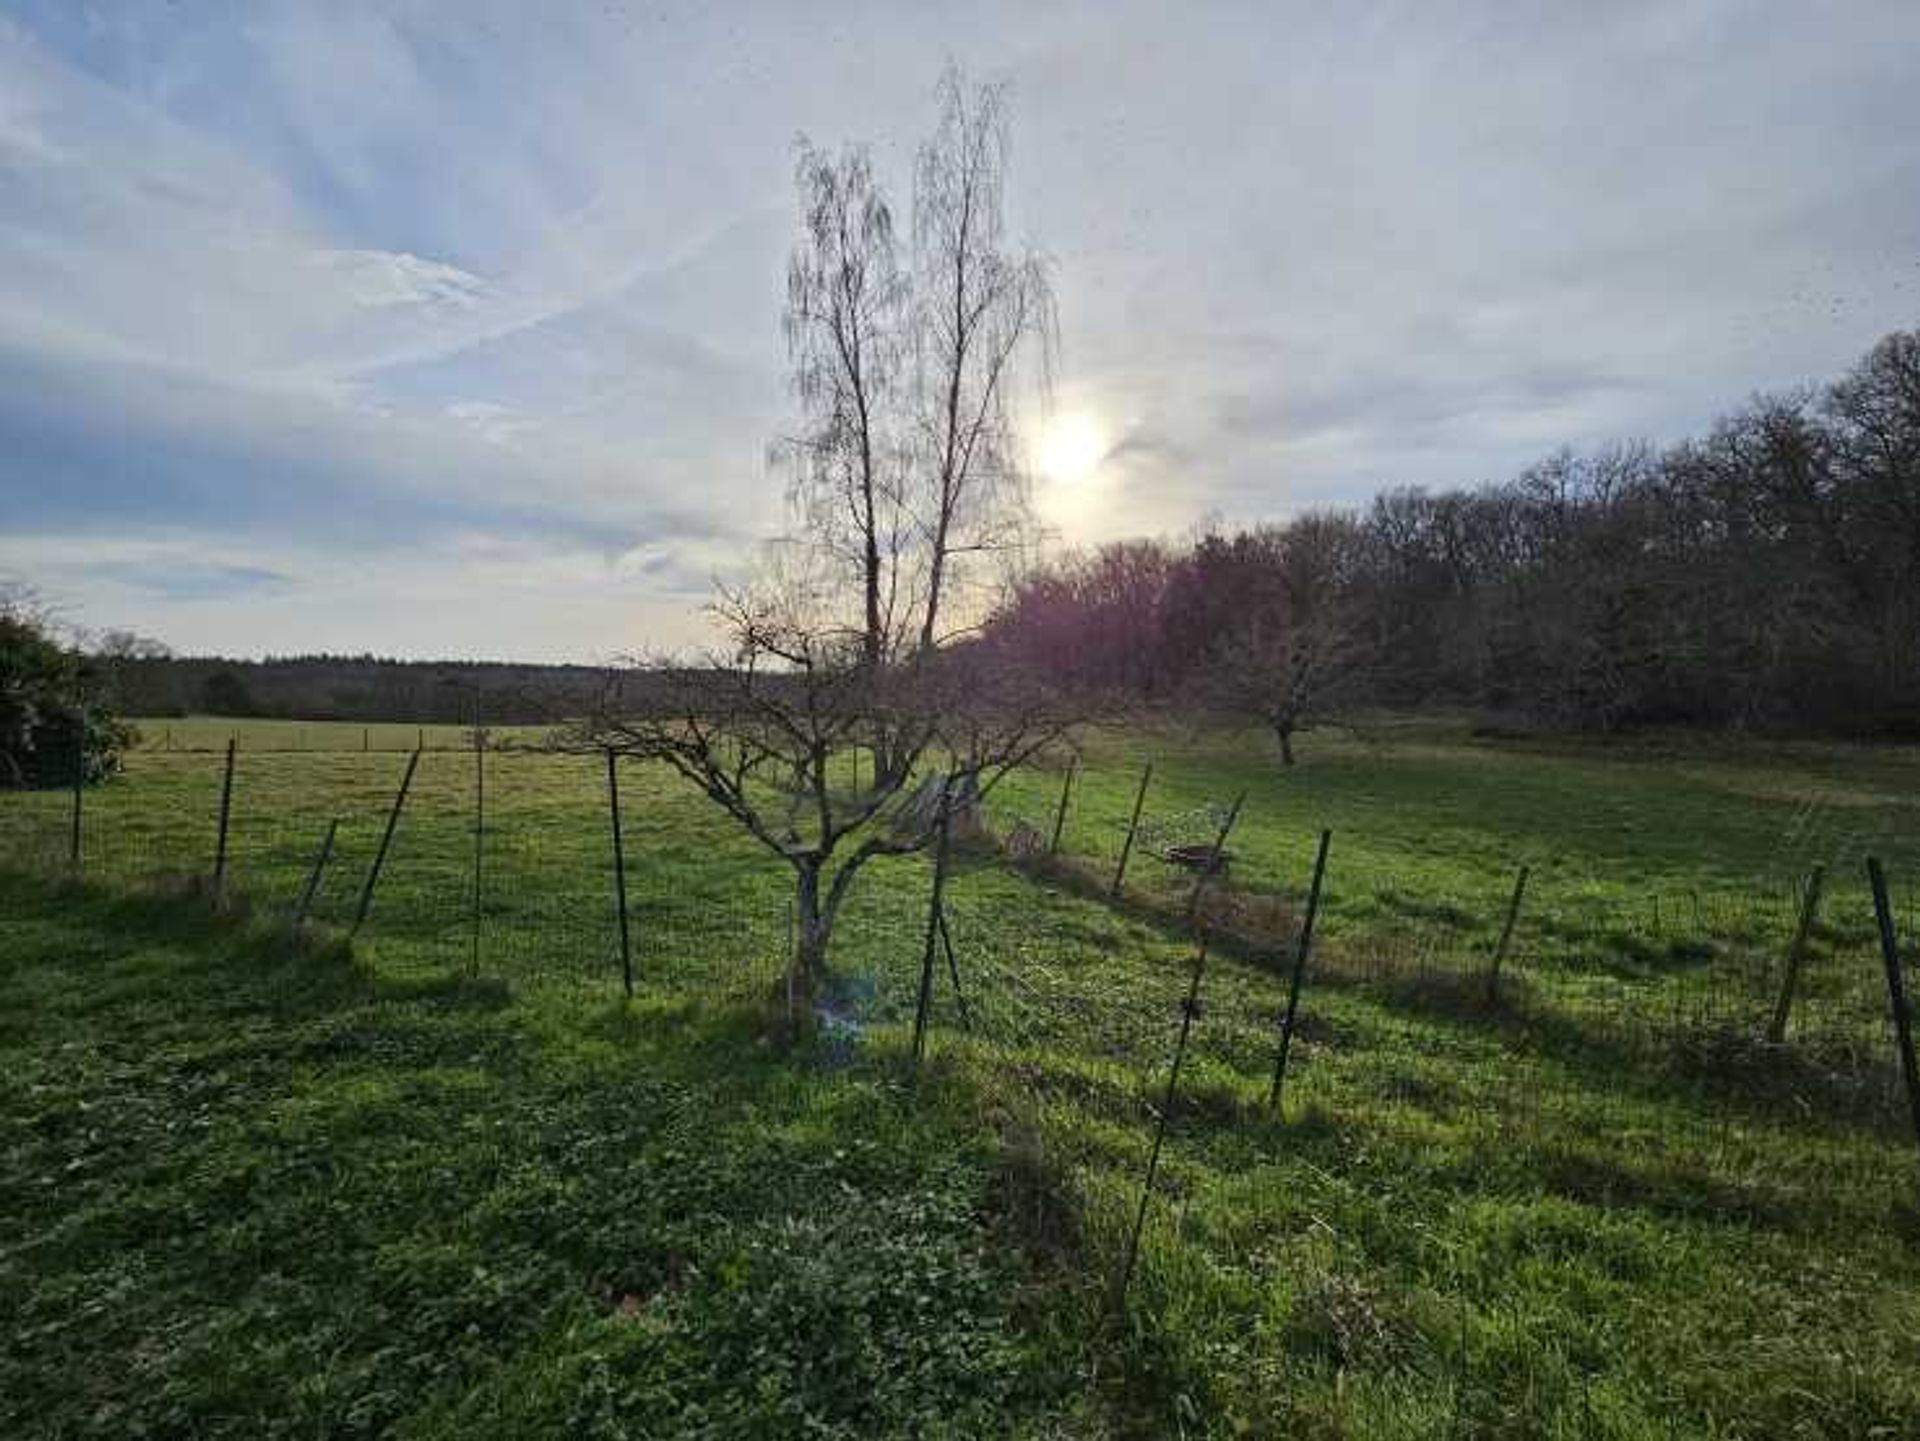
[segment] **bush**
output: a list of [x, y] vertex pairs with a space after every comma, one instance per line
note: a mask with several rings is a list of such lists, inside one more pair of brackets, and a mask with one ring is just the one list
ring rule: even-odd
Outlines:
[[83, 780], [93, 784], [120, 769], [122, 752], [133, 740], [133, 730], [106, 709], [98, 695], [98, 680], [88, 659], [51, 638], [44, 623], [32, 614], [0, 612], [0, 785], [39, 787], [72, 784], [78, 762]]

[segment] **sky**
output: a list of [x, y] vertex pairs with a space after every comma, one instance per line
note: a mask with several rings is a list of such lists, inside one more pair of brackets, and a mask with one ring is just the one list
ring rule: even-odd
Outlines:
[[287, 3], [0, 1], [0, 578], [29, 585], [76, 624], [132, 628], [188, 652], [248, 655], [317, 651], [589, 661], [696, 642], [713, 578], [737, 574], [786, 518], [768, 444], [793, 423], [780, 329], [797, 139], [866, 142], [900, 202], [947, 62], [1011, 91], [1010, 221], [1053, 261], [1061, 343], [1050, 398], [1026, 402], [1037, 506], [1064, 545], [1270, 519], [1403, 486], [1501, 481], [1559, 446], [1691, 434], [1752, 393], [1831, 378], [1888, 331], [1920, 322], [1920, 4], [1667, 0], [1654, 4], [967, 4]]

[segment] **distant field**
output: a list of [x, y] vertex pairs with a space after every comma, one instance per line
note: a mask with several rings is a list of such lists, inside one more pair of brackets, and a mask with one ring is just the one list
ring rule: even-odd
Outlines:
[[[1675, 930], [1756, 908], [1790, 910], [1809, 866], [1828, 867], [1838, 914], [1855, 928], [1862, 923], [1864, 858], [1877, 851], [1897, 878], [1920, 872], [1920, 748], [1801, 743], [1715, 743], [1692, 737], [1586, 746], [1476, 741], [1463, 723], [1384, 721], [1352, 734], [1330, 731], [1307, 740], [1307, 762], [1289, 771], [1274, 763], [1271, 742], [1261, 733], [1199, 735], [1175, 729], [1097, 734], [1087, 738], [1064, 839], [1067, 850], [1107, 864], [1117, 859], [1141, 764], [1156, 765], [1144, 813], [1149, 832], [1196, 837], [1206, 830], [1205, 808], [1249, 796], [1233, 845], [1240, 876], [1254, 888], [1301, 888], [1320, 826], [1337, 832], [1333, 922], [1382, 922], [1451, 905], [1480, 930], [1497, 922], [1517, 865], [1531, 866], [1530, 892], [1538, 902]], [[188, 717], [140, 721], [136, 772], [154, 755], [221, 751], [230, 737], [243, 755], [468, 751], [472, 733], [464, 727]], [[1003, 819], [1021, 816], [1050, 833], [1060, 778], [1057, 768], [1021, 772], [1005, 781], [991, 808]], [[425, 774], [450, 771], [448, 808], [459, 808], [460, 763], [430, 756]], [[541, 729], [491, 730], [493, 744], [537, 745]]]
[[[186, 716], [136, 720], [138, 749], [146, 752], [222, 751], [231, 738], [242, 751], [253, 753], [281, 751], [337, 751], [404, 752], [420, 746], [435, 750], [468, 747], [472, 732], [466, 726], [377, 722], [310, 721], [210, 716]], [[499, 735], [537, 735], [537, 728], [499, 728]]]
[[[928, 882], [922, 859], [877, 865], [843, 926], [849, 1032], [788, 1058], [760, 1046], [748, 1009], [770, 989], [786, 934], [783, 875], [670, 777], [633, 765], [621, 777], [639, 1001], [621, 1013], [603, 765], [592, 758], [490, 755], [475, 981], [472, 758], [464, 729], [179, 720], [148, 722], [125, 776], [84, 798], [83, 869], [103, 890], [49, 885], [70, 821], [63, 795], [0, 796], [0, 1095], [0, 1318], [23, 1340], [0, 1365], [0, 1423], [9, 1434], [405, 1431], [409, 1434], [869, 1434], [1846, 1437], [1920, 1434], [1920, 1171], [1899, 1104], [1860, 867], [1872, 852], [1893, 874], [1909, 939], [1920, 872], [1920, 750], [1672, 741], [1600, 747], [1477, 742], [1460, 725], [1396, 723], [1307, 739], [1300, 767], [1282, 772], [1263, 737], [1141, 732], [1096, 736], [1078, 769], [1062, 847], [1094, 878], [1115, 862], [1142, 762], [1156, 766], [1124, 908], [971, 856], [955, 880], [952, 922], [968, 1013], [941, 977], [933, 1071], [918, 1092], [901, 1081]], [[1232, 884], [1299, 901], [1318, 828], [1334, 830], [1321, 968], [1308, 986], [1283, 1123], [1265, 1112], [1282, 955], [1214, 955], [1123, 1326], [1111, 1324], [1108, 1291], [1129, 1231], [1192, 950], [1153, 908], [1183, 882], [1150, 848], [1194, 835], [1243, 790]], [[316, 914], [349, 922], [405, 756], [428, 746], [354, 957], [304, 955], [166, 900], [121, 901], [123, 882], [210, 869], [224, 740], [238, 731], [230, 879], [263, 915], [292, 903], [330, 818], [341, 822]], [[1821, 863], [1830, 895], [1787, 1048], [1754, 1042], [1793, 925], [1796, 883]], [[1533, 867], [1501, 1005], [1484, 1007], [1455, 983], [1486, 962], [1519, 864]], [[1022, 773], [989, 799], [994, 824], [1051, 830], [1061, 772]]]

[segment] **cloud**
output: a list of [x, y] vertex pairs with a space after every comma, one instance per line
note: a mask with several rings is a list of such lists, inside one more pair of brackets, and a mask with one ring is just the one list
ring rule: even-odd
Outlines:
[[320, 258], [347, 280], [352, 298], [368, 306], [418, 306], [447, 311], [467, 311], [478, 307], [487, 297], [487, 283], [458, 267], [408, 254], [365, 250], [323, 252]]
[[[134, 524], [261, 540], [291, 534], [371, 550], [398, 548], [450, 529], [484, 527], [602, 541], [610, 550], [621, 547], [623, 533], [669, 525], [702, 535], [725, 529], [724, 517], [701, 507], [697, 494], [651, 493], [643, 487], [548, 487], [536, 461], [488, 442], [467, 428], [424, 425], [408, 414], [351, 406], [326, 395], [242, 388], [182, 372], [130, 364], [64, 363], [0, 347], [0, 429], [8, 438], [6, 466], [10, 519], [16, 529]], [[613, 466], [618, 458], [599, 454], [579, 460]]]
[[124, 561], [96, 563], [98, 576], [131, 589], [172, 600], [202, 600], [236, 598], [282, 589], [289, 583], [289, 576], [259, 566], [186, 562]]
[[[930, 119], [930, 83], [948, 54], [1015, 87], [1012, 223], [1054, 255], [1064, 333], [1063, 392], [1120, 438], [1103, 463], [1100, 502], [1061, 514], [1071, 540], [1180, 528], [1205, 511], [1251, 521], [1401, 483], [1461, 484], [1508, 475], [1558, 443], [1686, 433], [1750, 391], [1830, 375], [1890, 327], [1920, 322], [1920, 131], [1903, 124], [1920, 9], [1736, 3], [1549, 8], [1496, 17], [1461, 8], [1280, 6], [1209, 24], [1136, 1], [884, 11], [835, 25], [798, 11], [660, 13], [638, 7], [531, 7], [507, 1], [98, 7], [20, 0], [0, 37], [0, 561], [57, 583], [89, 619], [232, 651], [315, 646], [579, 655], [697, 634], [696, 600], [782, 518], [764, 444], [789, 421], [778, 322], [791, 213], [791, 137], [868, 138], [898, 187]], [[156, 589], [148, 565], [202, 581]]]

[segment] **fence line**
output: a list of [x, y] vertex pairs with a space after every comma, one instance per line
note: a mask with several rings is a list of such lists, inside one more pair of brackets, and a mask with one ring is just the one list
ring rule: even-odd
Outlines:
[[[690, 858], [730, 843], [723, 832], [688, 840], [684, 815], [662, 830], [642, 786], [624, 838], [578, 804], [597, 759], [501, 749], [408, 753], [418, 790], [395, 796], [391, 753], [343, 751], [285, 754], [225, 746], [212, 751], [143, 750], [130, 759], [131, 782], [86, 789], [80, 813], [65, 790], [0, 795], [0, 860], [37, 869], [58, 858], [96, 881], [187, 885], [213, 861], [214, 885], [261, 908], [348, 928], [359, 918], [375, 955], [401, 966], [435, 967], [459, 958], [521, 983], [612, 984], [629, 966], [667, 984], [716, 979], [684, 938], [723, 933], [741, 972], [769, 985], [782, 964], [785, 877], [758, 857], [715, 884]], [[1871, 910], [1859, 888], [1834, 883], [1796, 887], [1755, 886], [1747, 897], [1654, 890], [1602, 903], [1547, 871], [1519, 869], [1504, 912], [1481, 897], [1410, 896], [1339, 863], [1313, 968], [1318, 978], [1402, 1005], [1467, 1013], [1480, 1008], [1512, 1038], [1610, 1046], [1638, 1065], [1694, 1066], [1713, 1056], [1753, 1068], [1774, 1051], [1785, 1065], [1828, 1076], [1832, 1093], [1883, 1115], [1899, 1107], [1888, 1009]], [[1137, 1054], [1137, 1029], [1124, 1014], [1139, 997], [1077, 996], [1036, 957], [1014, 964], [978, 954], [961, 935], [965, 964], [996, 981], [970, 998], [990, 1034], [997, 1018], [1026, 1033], [1077, 1031], [1096, 1052]], [[1179, 818], [1132, 817], [1135, 845], [1165, 871], [1128, 882], [1122, 904], [1182, 895], [1191, 873], [1164, 862], [1179, 837], [1218, 822], [1221, 807]], [[1221, 904], [1266, 901], [1267, 953], [1247, 957], [1275, 969], [1296, 935], [1302, 892], [1216, 887]], [[1088, 833], [1069, 816], [1064, 779], [1050, 828], [1064, 846]], [[1912, 889], [1889, 893], [1897, 931], [1913, 933]], [[607, 905], [630, 882], [630, 901]], [[483, 843], [488, 884], [478, 885]]]
[[[868, 897], [888, 922], [866, 928], [830, 1023], [848, 1032], [913, 1025], [915, 1051], [977, 1050], [1038, 1105], [1059, 1101], [1092, 1109], [1138, 1148], [1122, 1153], [1138, 1188], [1090, 1208], [1102, 1244], [1124, 1259], [1115, 1294], [1154, 1293], [1185, 1251], [1177, 1196], [1224, 1131], [1244, 1131], [1276, 1149], [1358, 1092], [1379, 1105], [1490, 1114], [1503, 1127], [1633, 1143], [1658, 1107], [1662, 1143], [1690, 1156], [1738, 1158], [1759, 1128], [1826, 1124], [1888, 1132], [1920, 1118], [1895, 1042], [1916, 919], [1912, 895], [1880, 884], [1877, 916], [1857, 885], [1810, 867], [1804, 886], [1757, 884], [1746, 897], [1656, 889], [1602, 902], [1550, 868], [1517, 863], [1481, 896], [1416, 895], [1329, 852], [1326, 834], [1297, 888], [1248, 886], [1214, 870], [1241, 806], [1206, 805], [1172, 817], [1141, 814], [1151, 772], [1143, 770], [1127, 832], [1135, 870], [1114, 901], [1111, 856], [1073, 852], [1094, 830], [1068, 813], [1073, 783], [1062, 779], [1038, 854], [1004, 853], [1015, 865], [1072, 882], [1086, 900], [1160, 923], [1111, 931], [1134, 954], [1090, 958], [1010, 943], [983, 919], [1005, 908], [1006, 867], [961, 865], [936, 877], [930, 918], [911, 886]], [[133, 783], [85, 790], [0, 794], [0, 864], [64, 873], [77, 836], [79, 874], [104, 884], [190, 887], [213, 866], [230, 901], [344, 930], [359, 921], [359, 944], [380, 967], [418, 975], [481, 968], [518, 986], [771, 997], [791, 942], [789, 876], [696, 807], [662, 810], [666, 778], [601, 758], [415, 745], [396, 788], [396, 751], [145, 750], [130, 760]], [[1487, 1063], [1448, 1069], [1407, 1052], [1387, 1074], [1357, 1074], [1344, 1029], [1363, 1023], [1363, 1007], [1447, 1022]], [[1193, 933], [1220, 920], [1249, 923], [1240, 965], [1183, 961], [1219, 939]], [[1199, 869], [1174, 863], [1200, 837]], [[1063, 904], [1035, 888], [1029, 905]]]

